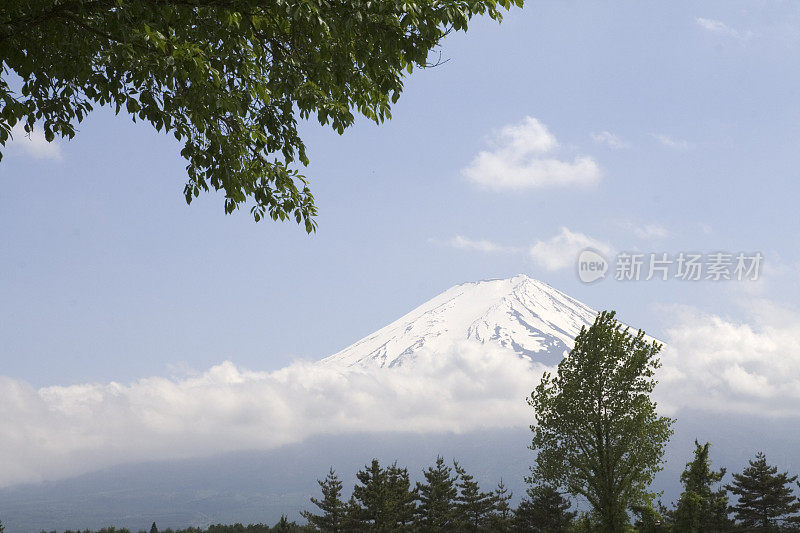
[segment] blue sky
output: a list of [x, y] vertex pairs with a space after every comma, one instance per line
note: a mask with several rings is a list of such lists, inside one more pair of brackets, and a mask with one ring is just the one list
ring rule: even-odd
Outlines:
[[[615, 308], [624, 320], [660, 336], [670, 327], [673, 303], [745, 321], [749, 297], [790, 305], [798, 298], [798, 169], [800, 165], [800, 72], [800, 7], [792, 2], [534, 2], [509, 14], [502, 25], [476, 19], [468, 33], [449, 36], [442, 49], [447, 64], [412, 74], [389, 122], [379, 126], [361, 120], [342, 136], [310, 123], [302, 127], [312, 163], [307, 170], [320, 210], [318, 234], [309, 237], [293, 224], [253, 223], [246, 211], [225, 217], [220, 196], [205, 195], [188, 208], [183, 202], [184, 164], [172, 139], [102, 109], [87, 118], [75, 139], [48, 150], [26, 140], [14, 143], [0, 165], [0, 251], [0, 373], [39, 386], [130, 379], [205, 369], [226, 359], [254, 370], [278, 369], [296, 358], [318, 359], [341, 349], [456, 283], [523, 273], [541, 279], [596, 308]], [[765, 279], [757, 284], [656, 282], [580, 284], [572, 267], [549, 270], [532, 256], [529, 248], [563, 234], [563, 228], [618, 250], [657, 252], [761, 251], [765, 257]], [[545, 127], [558, 146], [538, 156], [569, 163], [583, 156], [597, 166], [590, 179], [538, 187], [490, 188], [470, 180], [464, 171], [481, 151], [497, 150], [499, 130], [524, 123], [528, 116]]]

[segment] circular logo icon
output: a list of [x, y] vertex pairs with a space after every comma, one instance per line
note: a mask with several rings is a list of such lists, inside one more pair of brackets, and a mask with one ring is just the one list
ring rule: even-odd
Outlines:
[[608, 270], [609, 263], [604, 256], [598, 251], [594, 249], [588, 248], [579, 253], [577, 264], [578, 276], [581, 281], [585, 283], [592, 283], [604, 278]]

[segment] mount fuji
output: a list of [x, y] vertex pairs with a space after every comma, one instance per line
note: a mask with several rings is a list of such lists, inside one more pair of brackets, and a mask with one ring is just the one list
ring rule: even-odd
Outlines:
[[556, 363], [573, 347], [574, 339], [584, 325], [592, 325], [597, 314], [593, 309], [544, 283], [524, 275], [518, 275], [507, 279], [496, 279], [460, 284], [445, 291], [397, 320], [339, 352], [319, 362], [325, 365], [395, 367], [408, 363], [423, 353], [441, 353], [464, 341], [495, 345], [511, 350], [519, 356], [530, 360], [549, 364]]
[[[186, 438], [157, 429], [147, 443], [166, 442], [171, 450], [180, 441], [200, 442], [199, 452], [145, 462], [117, 463], [73, 478], [0, 488], [0, 513], [7, 533], [96, 528], [112, 523], [135, 530], [147, 530], [154, 521], [161, 527], [205, 526], [215, 523], [275, 523], [283, 514], [296, 521], [319, 489], [316, 479], [334, 465], [338, 472], [353, 474], [374, 456], [384, 465], [397, 461], [418, 477], [436, 456], [455, 458], [474, 471], [482, 486], [491, 487], [500, 478], [517, 497], [525, 493], [524, 477], [532, 462], [529, 424], [533, 416], [524, 400], [546, 366], [553, 367], [570, 350], [581, 327], [594, 323], [595, 310], [542, 282], [520, 274], [512, 278], [481, 281], [456, 285], [355, 344], [313, 365], [307, 361], [273, 372], [240, 372], [215, 374], [205, 381], [195, 376], [183, 381], [144, 380], [142, 393], [122, 395], [132, 388], [113, 384], [100, 424], [108, 424], [115, 405], [135, 424], [165, 404], [167, 420], [180, 420], [171, 413], [197, 396], [212, 398], [188, 415], [198, 417], [200, 430]], [[652, 490], [664, 492], [665, 501], [674, 501], [682, 490], [678, 481], [696, 440], [714, 442], [714, 463], [738, 469], [767, 443], [769, 454], [797, 464], [798, 425], [749, 411], [733, 417], [692, 407], [676, 413], [675, 433], [667, 450], [665, 469], [657, 477]], [[260, 437], [238, 450], [212, 452], [219, 433], [227, 443], [252, 434]], [[274, 447], [260, 436], [287, 435], [287, 443]], [[65, 426], [68, 435], [75, 435], [75, 425], [55, 423], [53, 431]], [[154, 405], [153, 409], [138, 417], [132, 407]], [[84, 438], [75, 457], [88, 456]], [[88, 398], [81, 389], [67, 399]], [[207, 427], [214, 440], [203, 440]]]

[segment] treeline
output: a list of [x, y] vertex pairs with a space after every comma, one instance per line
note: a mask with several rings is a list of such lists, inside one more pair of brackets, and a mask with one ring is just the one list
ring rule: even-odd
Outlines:
[[[439, 456], [434, 464], [423, 471], [422, 481], [412, 483], [408, 470], [394, 463], [384, 468], [376, 458], [355, 474], [356, 482], [349, 497], [345, 497], [341, 478], [332, 468], [325, 478], [318, 480], [322, 495], [310, 498], [315, 510], [301, 512], [307, 523], [300, 524], [283, 517], [274, 525], [254, 524], [212, 525], [206, 528], [167, 529], [160, 531], [154, 523], [149, 533], [220, 533], [313, 532], [336, 533], [377, 531], [399, 532], [595, 533], [604, 530], [600, 519], [594, 511], [578, 513], [575, 509], [575, 501], [552, 485], [531, 483], [517, 506], [511, 506], [512, 494], [501, 480], [493, 490], [484, 490], [471, 474], [456, 461], [450, 466]], [[769, 464], [764, 453], [758, 453], [740, 473], [734, 474], [725, 484], [726, 468], [712, 468], [709, 443], [695, 445], [694, 456], [687, 464], [680, 478], [683, 490], [677, 502], [670, 505], [643, 503], [631, 507], [632, 522], [619, 533], [781, 533], [800, 532], [800, 498], [795, 494], [794, 486], [800, 487], [797, 476], [788, 474]], [[96, 531], [68, 531], [64, 533], [132, 533], [128, 530], [110, 527]]]
[[[411, 485], [407, 470], [394, 464], [383, 469], [376, 460], [356, 474], [357, 482], [349, 499], [345, 500], [342, 490], [343, 483], [332, 469], [319, 483], [323, 497], [310, 499], [318, 510], [303, 513], [311, 530], [331, 533], [354, 531], [466, 532], [595, 533], [604, 529], [597, 512], [575, 512], [572, 500], [552, 485], [531, 483], [516, 508], [510, 504], [512, 496], [501, 481], [493, 491], [483, 491], [473, 477], [457, 463], [450, 467], [439, 457], [435, 464], [424, 471], [424, 481]], [[620, 533], [653, 533], [800, 532], [800, 500], [792, 490], [798, 479], [768, 464], [764, 453], [759, 453], [741, 473], [734, 474], [730, 483], [722, 484], [726, 469], [713, 470], [709, 455], [710, 444], [696, 444], [694, 456], [680, 477], [683, 491], [678, 501], [669, 506], [643, 501], [631, 506], [633, 522], [620, 529]]]
[[[501, 480], [493, 491], [483, 491], [474, 477], [455, 461], [451, 468], [440, 456], [434, 464], [423, 472], [424, 480], [412, 486], [408, 471], [395, 463], [384, 469], [376, 458], [356, 474], [357, 481], [348, 500], [344, 500], [343, 483], [332, 468], [326, 478], [318, 481], [323, 497], [310, 499], [318, 509], [317, 513], [306, 511], [301, 513], [315, 531], [333, 532], [358, 531], [509, 531], [515, 521], [515, 511], [510, 507], [511, 494]], [[524, 515], [518, 512], [520, 518]]]
[[658, 512], [651, 507], [644, 507], [640, 512], [639, 530], [648, 532], [665, 531], [680, 533], [727, 532], [800, 532], [800, 498], [794, 493], [795, 486], [800, 487], [797, 475], [791, 475], [768, 463], [765, 455], [759, 452], [740, 473], [733, 474], [730, 483], [722, 484], [727, 469], [714, 470], [709, 455], [710, 443], [700, 444], [695, 442], [694, 458], [687, 465], [680, 479], [684, 489], [677, 502], [669, 508], [660, 503]]
[[[286, 516], [282, 516], [280, 520], [273, 526], [262, 524], [253, 524], [245, 525], [238, 523], [230, 525], [220, 524], [211, 525], [206, 528], [192, 527], [175, 530], [171, 528], [160, 530], [154, 522], [149, 533], [269, 533], [294, 533], [298, 532], [315, 531], [307, 526], [302, 526], [293, 521], [289, 521]], [[112, 526], [93, 531], [88, 529], [82, 530], [67, 530], [63, 533], [134, 533], [126, 528], [117, 528]], [[147, 530], [139, 530], [138, 533], [148, 533]], [[41, 533], [47, 533], [44, 529]], [[55, 530], [50, 533], [57, 533]]]

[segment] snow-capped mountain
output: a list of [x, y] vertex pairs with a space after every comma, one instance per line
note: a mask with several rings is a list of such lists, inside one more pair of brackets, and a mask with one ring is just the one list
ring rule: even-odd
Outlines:
[[597, 313], [586, 305], [542, 282], [522, 275], [511, 278], [490, 280], [460, 284], [445, 291], [394, 322], [339, 352], [322, 360], [321, 364], [358, 365], [390, 367], [404, 364], [421, 352], [432, 353], [442, 352], [465, 340], [485, 344], [495, 344], [512, 350], [520, 356], [547, 363], [555, 363], [572, 348], [574, 339], [583, 325], [592, 324]]

